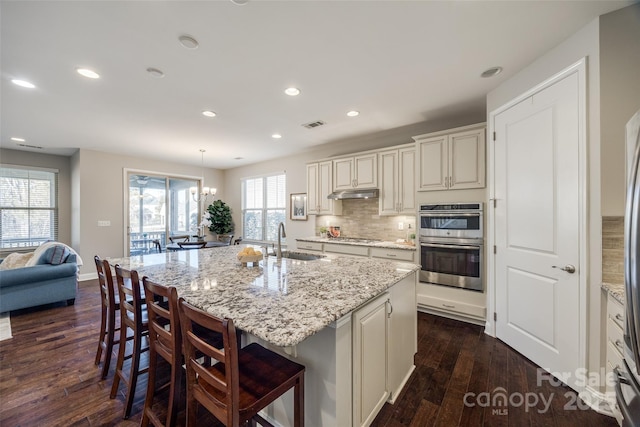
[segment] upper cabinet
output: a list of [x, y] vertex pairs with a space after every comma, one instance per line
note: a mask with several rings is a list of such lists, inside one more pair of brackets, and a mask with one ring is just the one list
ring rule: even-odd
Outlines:
[[323, 215], [340, 215], [342, 212], [342, 205], [341, 201], [328, 199], [327, 196], [333, 191], [332, 180], [332, 161], [328, 160], [307, 164], [307, 188], [308, 214]]
[[480, 124], [453, 129], [448, 131], [421, 135], [413, 138], [416, 142], [419, 163], [418, 178], [418, 191], [426, 191], [456, 189], [483, 188], [485, 184], [485, 124]]
[[380, 215], [402, 215], [400, 214], [412, 215], [416, 214], [415, 174], [416, 166], [416, 151], [413, 144], [408, 146], [402, 146], [401, 148], [383, 151], [378, 154], [379, 168], [379, 186], [380, 190], [379, 209]]
[[333, 187], [334, 191], [360, 188], [376, 188], [378, 184], [377, 177], [377, 153], [370, 153], [361, 155], [337, 159], [333, 160]]

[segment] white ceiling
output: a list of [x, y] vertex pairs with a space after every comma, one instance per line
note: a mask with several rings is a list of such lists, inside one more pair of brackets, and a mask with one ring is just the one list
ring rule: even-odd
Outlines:
[[[242, 7], [229, 1], [4, 1], [0, 2], [1, 86], [1, 147], [21, 150], [10, 137], [24, 137], [27, 144], [44, 147], [40, 152], [69, 155], [82, 148], [200, 165], [200, 149], [206, 149], [205, 165], [224, 169], [286, 155], [330, 142], [425, 121], [445, 119], [458, 114], [485, 112], [485, 94], [598, 16], [628, 5], [630, 1], [461, 1], [281, 1], [251, 0]], [[199, 49], [187, 50], [177, 41], [185, 33], [199, 40]], [[77, 67], [93, 68], [102, 78], [90, 81], [74, 72]], [[480, 79], [480, 72], [499, 64], [505, 71], [492, 79]], [[9, 82], [16, 77], [34, 82], [36, 89], [24, 89]], [[326, 126], [310, 130], [300, 125], [317, 120], [326, 121]], [[159, 80], [145, 71], [149, 66], [161, 69], [166, 75]], [[282, 92], [291, 85], [303, 91], [298, 97], [289, 97]], [[205, 119], [200, 112], [211, 109], [219, 116]], [[353, 119], [345, 115], [352, 108], [362, 113]], [[281, 133], [282, 140], [271, 139], [272, 133]]]

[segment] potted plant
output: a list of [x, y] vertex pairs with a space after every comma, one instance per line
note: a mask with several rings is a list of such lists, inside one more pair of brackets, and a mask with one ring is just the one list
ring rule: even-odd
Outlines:
[[226, 203], [221, 200], [216, 200], [207, 207], [207, 211], [210, 223], [208, 229], [218, 236], [218, 240], [227, 241], [231, 238], [231, 234], [234, 230], [234, 226], [230, 207]]

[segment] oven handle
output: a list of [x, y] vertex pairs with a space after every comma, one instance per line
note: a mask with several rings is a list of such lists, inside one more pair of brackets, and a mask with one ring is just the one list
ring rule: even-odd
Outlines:
[[429, 243], [421, 242], [420, 245], [422, 246], [438, 248], [447, 249], [467, 249], [474, 250], [478, 249], [482, 246], [480, 245], [467, 245], [445, 244], [441, 244]]
[[458, 212], [450, 213], [433, 213], [428, 211], [426, 212], [420, 212], [420, 216], [423, 217], [478, 217], [482, 214], [478, 213], [462, 213]]

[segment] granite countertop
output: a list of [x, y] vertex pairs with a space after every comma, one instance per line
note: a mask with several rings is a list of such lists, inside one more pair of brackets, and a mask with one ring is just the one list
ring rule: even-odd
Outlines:
[[625, 288], [624, 284], [618, 283], [613, 283], [603, 282], [601, 286], [606, 291], [622, 304], [625, 304]]
[[384, 291], [419, 268], [416, 264], [366, 258], [327, 256], [319, 260], [305, 261], [267, 257], [260, 261], [258, 266], [243, 267], [235, 257], [246, 245], [207, 249], [190, 250], [107, 259], [112, 265], [119, 264], [125, 269], [138, 271], [140, 277], [147, 276], [152, 280], [163, 285], [176, 287], [179, 295], [192, 304], [216, 316], [232, 318], [236, 327], [277, 346], [294, 346]]
[[308, 237], [305, 238], [296, 238], [297, 241], [325, 243], [340, 244], [358, 246], [385, 248], [396, 249], [411, 250], [415, 251], [418, 246], [405, 243], [400, 243], [387, 241], [365, 242], [357, 242], [340, 240], [339, 238]]

